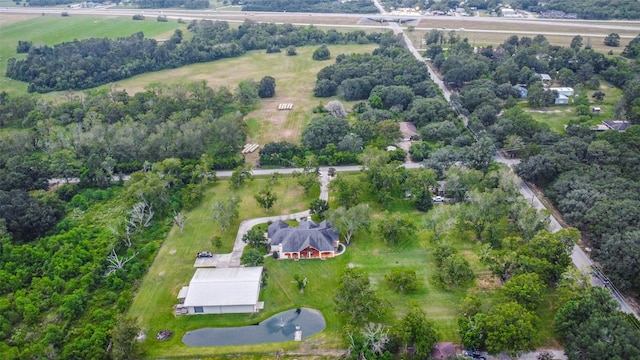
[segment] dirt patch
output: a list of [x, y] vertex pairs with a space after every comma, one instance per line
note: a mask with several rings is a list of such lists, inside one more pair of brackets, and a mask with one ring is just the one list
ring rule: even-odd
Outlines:
[[479, 276], [477, 279], [477, 285], [480, 290], [493, 290], [502, 287], [502, 284], [500, 280], [495, 276], [491, 274], [486, 274]]
[[162, 277], [166, 274], [164, 273], [166, 272], [162, 271], [157, 274], [161, 277]]
[[0, 15], [0, 27], [5, 26], [18, 22], [31, 19], [37, 17], [37, 15], [29, 14], [9, 14], [5, 13], [5, 14]]
[[178, 251], [175, 249], [173, 249], [169, 251], [169, 254], [173, 255]]

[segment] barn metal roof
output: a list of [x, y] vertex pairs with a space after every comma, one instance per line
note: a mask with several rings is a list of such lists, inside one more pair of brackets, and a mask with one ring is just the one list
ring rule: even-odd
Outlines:
[[201, 268], [197, 269], [189, 285], [189, 289], [184, 302], [184, 306], [219, 306], [242, 305], [256, 304], [258, 301], [261, 275], [263, 267], [238, 267], [236, 268]]

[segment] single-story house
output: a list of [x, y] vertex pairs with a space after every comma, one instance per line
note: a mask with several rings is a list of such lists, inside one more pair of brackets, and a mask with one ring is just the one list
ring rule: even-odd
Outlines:
[[256, 313], [264, 307], [263, 302], [258, 301], [259, 297], [263, 267], [234, 267], [232, 268], [201, 268], [197, 269], [188, 286], [181, 289], [178, 297], [179, 303], [177, 307], [181, 313], [192, 315], [199, 314]]
[[536, 73], [536, 76], [540, 78], [543, 82], [544, 83], [551, 83], [552, 79], [550, 75], [545, 73]]
[[563, 95], [567, 97], [575, 95], [574, 94], [574, 89], [570, 87], [551, 87], [547, 90], [554, 91], [556, 91], [559, 95]]
[[518, 13], [517, 10], [516, 10], [509, 8], [502, 8], [501, 11], [503, 17], [522, 17], [522, 14]]
[[339, 234], [325, 221], [318, 224], [310, 220], [304, 220], [300, 222], [298, 227], [293, 227], [283, 221], [276, 221], [269, 225], [267, 234], [270, 241], [271, 251], [278, 253], [279, 258], [290, 258], [294, 259], [307, 258], [325, 258], [334, 257], [338, 249], [339, 243]]
[[527, 98], [528, 96], [528, 89], [520, 85], [514, 85], [513, 88], [517, 91], [518, 91], [520, 99], [521, 98]]
[[569, 104], [569, 100], [567, 96], [561, 94], [557, 94], [559, 95], [555, 98], [554, 104], [557, 105], [567, 105]]
[[631, 122], [624, 120], [607, 120], [602, 122], [604, 126], [605, 126], [610, 130], [614, 130], [622, 132], [626, 131], [632, 124]]

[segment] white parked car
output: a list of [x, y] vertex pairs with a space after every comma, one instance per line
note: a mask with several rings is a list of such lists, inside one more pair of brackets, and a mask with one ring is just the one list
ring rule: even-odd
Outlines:
[[437, 196], [433, 197], [433, 202], [444, 202], [444, 197], [440, 196]]

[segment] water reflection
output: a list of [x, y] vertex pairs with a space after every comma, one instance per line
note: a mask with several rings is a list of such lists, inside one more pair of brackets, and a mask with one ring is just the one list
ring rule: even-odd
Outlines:
[[286, 311], [275, 315], [256, 325], [240, 327], [224, 328], [205, 328], [187, 332], [182, 339], [183, 343], [190, 346], [216, 346], [243, 345], [287, 341], [294, 340], [297, 327], [302, 333], [302, 340], [323, 330], [326, 326], [325, 320], [320, 311], [307, 308], [301, 308]]

